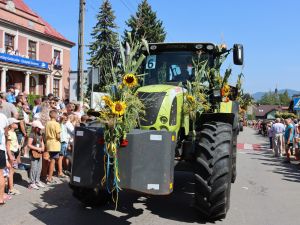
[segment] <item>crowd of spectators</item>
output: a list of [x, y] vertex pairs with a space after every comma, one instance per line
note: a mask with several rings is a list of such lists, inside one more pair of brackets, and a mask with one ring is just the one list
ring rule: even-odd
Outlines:
[[269, 138], [270, 149], [272, 149], [275, 157], [281, 158], [285, 156], [284, 163], [290, 163], [292, 156], [296, 161], [300, 160], [300, 120], [294, 119], [289, 118], [285, 119], [278, 118], [273, 121], [264, 121], [260, 120], [256, 121], [251, 121], [250, 125], [254, 128], [258, 130], [261, 134]]
[[[15, 170], [20, 170], [29, 169], [30, 183], [28, 187], [32, 190], [37, 190], [46, 186], [57, 183], [58, 179], [62, 179], [70, 174], [70, 159], [72, 155], [74, 139], [74, 131], [76, 126], [79, 126], [90, 118], [85, 114], [89, 106], [83, 105], [78, 102], [69, 102], [68, 99], [62, 100], [52, 94], [34, 99], [32, 106], [28, 101], [28, 96], [24, 93], [17, 90], [11, 86], [6, 93], [0, 93], [0, 205], [4, 205], [7, 200], [11, 199], [13, 195], [17, 195], [22, 194], [15, 187], [13, 178]], [[25, 158], [30, 158], [30, 166], [27, 167], [21, 160]]]

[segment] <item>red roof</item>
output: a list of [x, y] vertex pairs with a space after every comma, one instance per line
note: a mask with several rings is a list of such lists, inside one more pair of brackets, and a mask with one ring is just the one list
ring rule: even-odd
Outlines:
[[[64, 41], [65, 41], [74, 46], [76, 44], [68, 40], [61, 34], [57, 31], [48, 23], [40, 16], [32, 10], [25, 4], [23, 0], [13, 0], [14, 4], [15, 4], [15, 8], [33, 16], [37, 17], [39, 23], [43, 24], [45, 27], [45, 29], [43, 33], [48, 36]], [[6, 5], [7, 0], [0, 0], [0, 2], [5, 3]]]

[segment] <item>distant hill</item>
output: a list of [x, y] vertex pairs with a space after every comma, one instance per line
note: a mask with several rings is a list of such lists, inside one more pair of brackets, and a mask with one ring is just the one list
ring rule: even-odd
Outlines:
[[[288, 93], [290, 97], [291, 97], [296, 94], [300, 94], [300, 91], [298, 91], [290, 89], [281, 89], [277, 91], [279, 92], [277, 93], [281, 93], [280, 94], [285, 92], [287, 90]], [[257, 92], [253, 94], [252, 95], [252, 96], [255, 100], [256, 101], [260, 100], [262, 96], [266, 93], [268, 92]]]

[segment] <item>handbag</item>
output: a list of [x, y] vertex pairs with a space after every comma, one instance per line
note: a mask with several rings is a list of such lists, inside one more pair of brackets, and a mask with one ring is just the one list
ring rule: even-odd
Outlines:
[[[35, 150], [31, 149], [32, 157], [35, 159], [40, 159], [42, 157], [42, 153], [39, 152]], [[35, 147], [37, 144], [37, 138], [35, 133], [33, 140], [33, 143], [32, 143]], [[41, 142], [41, 137], [40, 139], [40, 144]]]
[[40, 159], [42, 157], [42, 153], [37, 152], [39, 151], [33, 150], [32, 151], [32, 157], [35, 159]]

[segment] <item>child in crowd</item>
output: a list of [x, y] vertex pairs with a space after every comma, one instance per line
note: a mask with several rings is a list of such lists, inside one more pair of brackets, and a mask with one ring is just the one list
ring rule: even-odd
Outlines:
[[17, 195], [21, 193], [18, 190], [14, 188], [14, 184], [13, 180], [14, 176], [14, 168], [17, 168], [17, 158], [19, 154], [19, 146], [17, 136], [15, 131], [18, 127], [18, 125], [17, 124], [21, 121], [14, 119], [16, 118], [9, 118], [8, 121], [9, 126], [8, 127], [8, 132], [6, 145], [7, 153], [9, 161], [11, 168], [9, 169], [8, 186], [9, 189], [8, 192], [9, 195]]
[[63, 162], [65, 158], [65, 164], [67, 169], [68, 167], [69, 162], [68, 157], [69, 153], [68, 149], [68, 145], [70, 137], [68, 133], [67, 127], [66, 124], [68, 120], [68, 115], [65, 113], [63, 113], [60, 118], [61, 132], [60, 136], [61, 144], [61, 149], [59, 158], [58, 163], [58, 177], [61, 178], [65, 178], [66, 176], [63, 172]]
[[58, 113], [55, 109], [50, 111], [50, 116], [51, 120], [47, 122], [46, 127], [46, 148], [50, 155], [50, 162], [48, 175], [47, 179], [47, 183], [52, 184], [56, 183], [52, 178], [55, 166], [55, 162], [58, 161], [61, 148], [60, 138], [61, 130], [60, 124], [57, 121]]
[[40, 188], [45, 188], [44, 184], [40, 181], [40, 177], [42, 168], [42, 152], [43, 154], [45, 148], [43, 139], [42, 135], [42, 131], [44, 127], [40, 121], [36, 120], [32, 122], [32, 128], [28, 141], [28, 146], [30, 150], [31, 165], [30, 176], [31, 183], [29, 187], [29, 188], [38, 190]]

